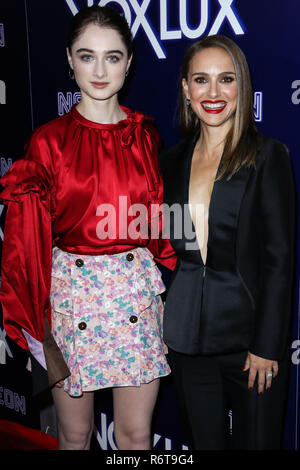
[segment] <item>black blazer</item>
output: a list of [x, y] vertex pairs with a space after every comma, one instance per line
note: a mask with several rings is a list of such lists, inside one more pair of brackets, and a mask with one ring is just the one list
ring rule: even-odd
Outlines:
[[286, 348], [291, 316], [291, 296], [294, 260], [295, 194], [291, 162], [286, 147], [279, 142], [258, 134], [257, 140], [258, 148], [255, 168], [242, 167], [228, 182], [225, 177], [214, 183], [209, 210], [209, 229], [207, 258], [205, 267], [197, 244], [191, 249], [187, 249], [188, 240], [182, 222], [182, 234], [178, 233], [178, 206], [182, 208], [183, 220], [193, 225], [187, 207], [192, 156], [197, 137], [180, 143], [161, 153], [160, 162], [164, 183], [164, 201], [168, 206], [177, 205], [177, 221], [172, 215], [172, 209], [165, 216], [165, 227], [171, 243], [178, 256], [178, 260], [166, 298], [164, 320], [164, 340], [169, 347], [181, 353], [211, 355], [249, 350], [254, 354], [269, 359], [277, 360], [281, 358]]

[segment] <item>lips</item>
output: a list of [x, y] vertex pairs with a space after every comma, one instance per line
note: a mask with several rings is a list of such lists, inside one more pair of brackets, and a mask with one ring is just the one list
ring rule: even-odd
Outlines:
[[109, 83], [107, 82], [91, 82], [91, 83], [93, 86], [94, 87], [98, 89], [102, 89], [107, 87]]
[[227, 102], [219, 100], [217, 101], [215, 101], [206, 100], [201, 102], [201, 105], [205, 112], [212, 114], [218, 114], [222, 112], [225, 108], [227, 106]]

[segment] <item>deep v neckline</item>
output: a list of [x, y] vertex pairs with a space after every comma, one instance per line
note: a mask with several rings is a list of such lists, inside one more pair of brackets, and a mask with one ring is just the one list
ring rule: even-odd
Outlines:
[[219, 173], [222, 160], [222, 156], [220, 159], [213, 183], [210, 199], [208, 207], [208, 220], [207, 218], [208, 231], [206, 251], [206, 258], [205, 262], [204, 262], [201, 250], [199, 246], [196, 229], [195, 228], [190, 208], [190, 191], [191, 171], [193, 158], [195, 147], [197, 143], [198, 136], [193, 143], [192, 149], [188, 156], [187, 173], [187, 182], [185, 194], [185, 202], [187, 205], [187, 212], [189, 217], [193, 232], [195, 235], [195, 243], [197, 247], [197, 251], [202, 265], [206, 266], [209, 254], [210, 227], [211, 213], [215, 197], [216, 185], [216, 178]]

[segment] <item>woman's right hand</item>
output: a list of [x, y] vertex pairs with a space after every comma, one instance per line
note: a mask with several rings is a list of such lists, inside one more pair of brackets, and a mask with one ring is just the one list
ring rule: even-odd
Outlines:
[[57, 382], [54, 386], [54, 387], [61, 388], [64, 386], [64, 380], [61, 380]]
[[276, 378], [278, 374], [278, 362], [274, 360], [270, 360], [260, 357], [248, 352], [247, 358], [243, 369], [244, 371], [249, 370], [248, 387], [251, 391], [253, 389], [256, 378], [258, 383], [258, 393], [261, 394], [264, 392], [264, 389], [269, 390], [272, 383], [272, 379]]
[[26, 370], [29, 370], [27, 371], [32, 372], [32, 365], [30, 357], [29, 356], [27, 362], [26, 366]]

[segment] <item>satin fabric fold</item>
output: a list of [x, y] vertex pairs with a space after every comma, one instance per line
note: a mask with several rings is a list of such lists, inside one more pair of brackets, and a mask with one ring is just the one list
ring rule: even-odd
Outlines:
[[[22, 328], [39, 341], [43, 342], [45, 334], [45, 314], [51, 327], [51, 308], [49, 302], [51, 271], [52, 247], [57, 246], [64, 251], [77, 254], [95, 255], [120, 253], [141, 246], [147, 246], [157, 261], [173, 270], [177, 258], [167, 239], [151, 239], [151, 230], [141, 231], [138, 237], [132, 237], [128, 228], [137, 215], [130, 213], [129, 207], [135, 204], [142, 204], [147, 210], [146, 223], [150, 225], [154, 213], [158, 220], [158, 233], [161, 233], [162, 225], [161, 214], [157, 214], [156, 204], [163, 204], [163, 189], [158, 162], [160, 140], [151, 118], [123, 107], [128, 117], [115, 124], [99, 124], [85, 119], [74, 106], [70, 112], [38, 128], [33, 134], [27, 146], [24, 158], [16, 162], [0, 181], [5, 188], [1, 194], [0, 198], [8, 207], [5, 223], [5, 230], [2, 257], [2, 283], [0, 295], [3, 310], [4, 324], [7, 334], [23, 348], [29, 349], [22, 332]], [[99, 238], [98, 224], [107, 216], [98, 209], [104, 204], [115, 210], [115, 237]]]

